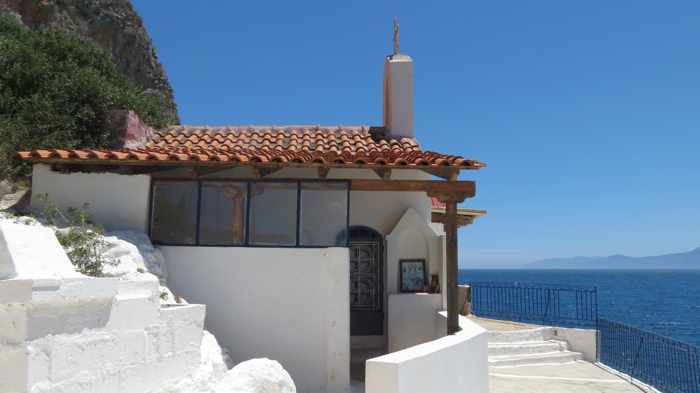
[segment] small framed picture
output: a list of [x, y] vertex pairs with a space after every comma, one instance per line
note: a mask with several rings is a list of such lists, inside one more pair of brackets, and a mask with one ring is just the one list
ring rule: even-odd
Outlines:
[[409, 293], [421, 292], [425, 291], [427, 284], [427, 280], [426, 263], [424, 259], [403, 259], [399, 261], [400, 285], [400, 292]]

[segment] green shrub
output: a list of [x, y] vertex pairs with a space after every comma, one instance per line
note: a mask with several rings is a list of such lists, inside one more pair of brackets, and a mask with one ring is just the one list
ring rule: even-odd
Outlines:
[[57, 229], [55, 233], [59, 242], [63, 247], [71, 261], [78, 271], [88, 276], [99, 277], [104, 275], [103, 269], [106, 264], [115, 264], [115, 261], [105, 255], [108, 245], [103, 237], [104, 231], [102, 227], [94, 223], [87, 212], [87, 205], [82, 209], [70, 208], [65, 213], [59, 209], [48, 199], [48, 195], [44, 194], [39, 196], [44, 206], [43, 217], [47, 223], [58, 227], [65, 227], [65, 229]]
[[28, 175], [28, 165], [18, 163], [14, 158], [16, 151], [35, 148], [57, 148], [107, 147], [116, 143], [115, 136], [106, 130], [105, 123], [108, 112], [115, 109], [133, 109], [146, 124], [157, 127], [173, 122], [161, 97], [144, 93], [142, 89], [134, 85], [119, 71], [110, 54], [89, 41], [75, 34], [50, 30], [30, 30], [10, 16], [0, 16], [0, 178]]

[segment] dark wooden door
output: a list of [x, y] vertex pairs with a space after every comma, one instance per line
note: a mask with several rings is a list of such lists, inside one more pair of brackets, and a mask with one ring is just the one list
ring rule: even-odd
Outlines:
[[370, 229], [358, 228], [351, 230], [350, 245], [350, 283], [351, 335], [384, 335], [384, 318], [383, 269], [383, 261], [384, 257], [382, 236]]

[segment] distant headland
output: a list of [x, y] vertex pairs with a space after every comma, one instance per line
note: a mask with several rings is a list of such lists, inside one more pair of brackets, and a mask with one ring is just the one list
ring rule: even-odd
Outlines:
[[615, 255], [600, 257], [585, 257], [579, 256], [575, 257], [555, 258], [544, 259], [529, 263], [523, 266], [523, 268], [534, 269], [700, 269], [700, 247], [690, 251], [684, 252], [653, 256], [633, 257], [622, 255]]

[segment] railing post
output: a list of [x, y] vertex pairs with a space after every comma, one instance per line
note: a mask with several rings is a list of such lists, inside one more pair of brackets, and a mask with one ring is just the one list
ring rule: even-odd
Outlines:
[[[645, 340], [645, 336], [641, 336], [641, 338], [638, 346], [636, 352], [633, 363], [632, 364], [631, 370], [635, 371], [637, 370], [637, 366], [641, 350]], [[629, 376], [633, 376], [631, 372]]]

